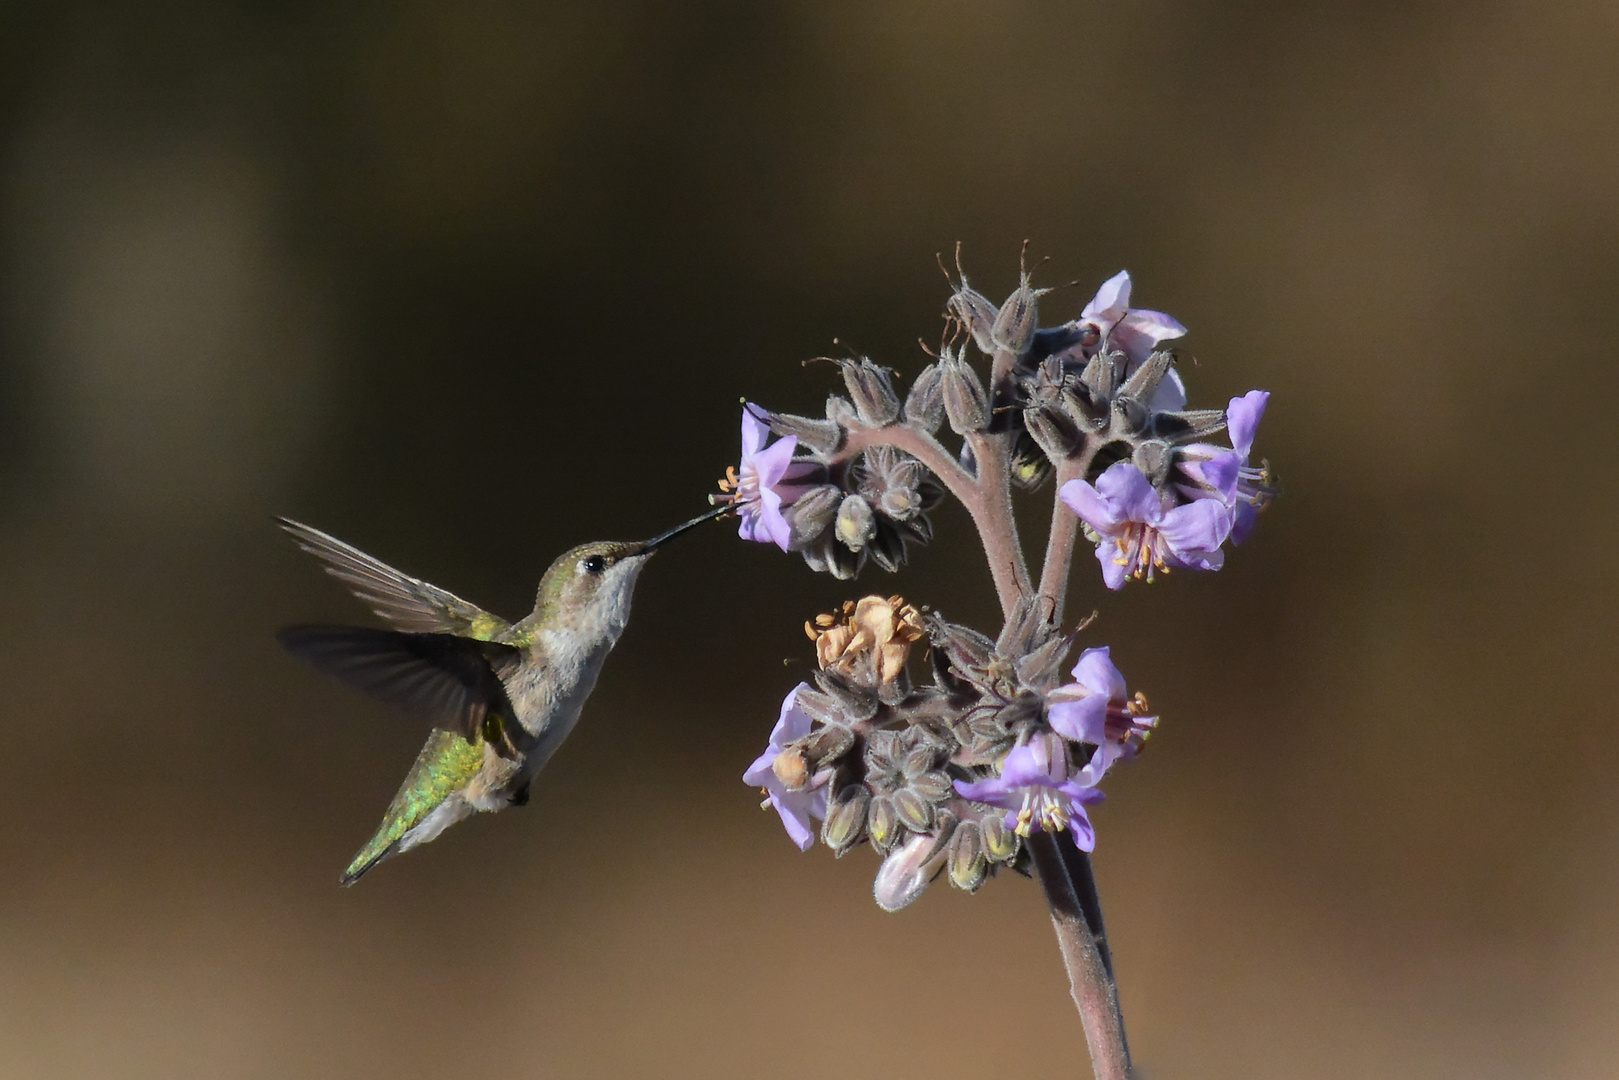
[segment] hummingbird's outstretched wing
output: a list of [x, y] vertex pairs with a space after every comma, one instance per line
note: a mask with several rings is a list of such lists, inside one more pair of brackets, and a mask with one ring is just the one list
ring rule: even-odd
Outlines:
[[328, 573], [344, 582], [359, 599], [404, 631], [451, 634], [487, 641], [509, 627], [507, 622], [441, 588], [405, 574], [322, 531], [286, 518], [278, 518], [279, 525], [307, 552], [322, 560]]
[[289, 652], [347, 685], [397, 707], [427, 717], [437, 728], [461, 734], [469, 744], [486, 740], [504, 756], [515, 757], [516, 716], [501, 679], [518, 664], [519, 651], [511, 646], [451, 635], [328, 625], [301, 625], [279, 631], [277, 639]]

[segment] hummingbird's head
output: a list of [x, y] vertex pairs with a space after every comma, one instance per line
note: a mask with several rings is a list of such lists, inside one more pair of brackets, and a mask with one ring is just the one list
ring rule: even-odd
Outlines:
[[580, 545], [565, 553], [553, 562], [540, 583], [535, 611], [575, 629], [588, 639], [604, 635], [615, 641], [628, 620], [633, 589], [641, 570], [655, 549], [642, 542], [601, 541]]

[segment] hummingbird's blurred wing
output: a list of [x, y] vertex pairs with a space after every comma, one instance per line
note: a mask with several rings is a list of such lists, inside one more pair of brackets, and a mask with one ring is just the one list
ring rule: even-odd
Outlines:
[[378, 629], [327, 625], [307, 625], [285, 628], [276, 637], [289, 652], [345, 684], [395, 706], [427, 717], [435, 727], [461, 734], [468, 743], [489, 742], [505, 757], [515, 756], [516, 716], [500, 677], [516, 669], [520, 651], [510, 646], [444, 634], [417, 634]]
[[307, 552], [322, 560], [328, 573], [344, 582], [357, 597], [402, 630], [423, 633], [446, 633], [486, 641], [508, 628], [509, 623], [441, 588], [405, 574], [321, 531], [289, 519], [277, 518], [282, 528]]

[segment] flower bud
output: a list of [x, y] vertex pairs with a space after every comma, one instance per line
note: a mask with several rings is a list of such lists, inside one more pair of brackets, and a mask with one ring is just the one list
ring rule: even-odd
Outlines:
[[1122, 395], [1115, 398], [1112, 404], [1112, 417], [1113, 429], [1116, 433], [1129, 436], [1137, 435], [1144, 432], [1151, 417], [1150, 411], [1145, 403], [1132, 397]]
[[856, 494], [845, 497], [838, 512], [835, 528], [837, 539], [853, 551], [861, 551], [876, 531], [876, 524], [870, 504], [861, 495]]
[[791, 504], [782, 509], [783, 516], [789, 527], [789, 548], [793, 550], [803, 550], [828, 531], [835, 519], [843, 494], [839, 487], [832, 485], [821, 485], [811, 489]]
[[865, 829], [870, 793], [863, 785], [856, 784], [843, 788], [829, 806], [822, 830], [822, 840], [839, 858], [859, 840]]
[[907, 422], [929, 433], [935, 432], [943, 421], [943, 407], [940, 370], [938, 364], [930, 364], [919, 373], [913, 381], [904, 405], [904, 416]]
[[973, 821], [959, 825], [949, 847], [948, 870], [951, 882], [955, 887], [974, 893], [988, 877], [988, 860], [984, 852], [982, 837], [979, 825]]
[[887, 911], [897, 911], [915, 901], [930, 882], [945, 856], [954, 820], [942, 821], [939, 833], [912, 836], [901, 848], [887, 855], [874, 880], [874, 897], [877, 903]]
[[837, 761], [852, 749], [855, 739], [853, 732], [840, 724], [824, 725], [802, 741], [803, 753], [813, 769], [818, 770]]
[[1172, 352], [1165, 350], [1152, 353], [1120, 387], [1119, 394], [1131, 396], [1143, 402], [1152, 401], [1157, 389], [1169, 372], [1173, 356]]
[[992, 341], [997, 348], [1019, 356], [1026, 351], [1035, 332], [1038, 314], [1037, 297], [1047, 290], [1035, 290], [1030, 287], [1029, 275], [1025, 273], [1021, 278], [1019, 287], [1003, 304], [996, 315], [991, 332]]
[[866, 426], [881, 427], [893, 422], [899, 415], [900, 403], [892, 385], [888, 371], [863, 358], [857, 361], [840, 361], [846, 385], [860, 419]]
[[768, 423], [772, 431], [779, 436], [795, 436], [800, 446], [818, 455], [834, 454], [843, 441], [843, 431], [837, 424], [829, 420], [819, 420], [791, 414], [769, 414]]
[[802, 553], [806, 563], [813, 571], [830, 573], [837, 580], [852, 580], [858, 573], [864, 558], [862, 553], [853, 551], [838, 542], [832, 531], [828, 530], [805, 547]]
[[1088, 361], [1080, 376], [1081, 383], [1089, 390], [1092, 400], [1100, 402], [1111, 401], [1116, 394], [1120, 380], [1120, 374], [1125, 359], [1122, 353], [1099, 352]]
[[1172, 462], [1172, 454], [1170, 446], [1166, 443], [1158, 440], [1147, 440], [1137, 444], [1132, 454], [1132, 462], [1155, 486], [1166, 479]]
[[1004, 814], [992, 813], [979, 820], [984, 853], [989, 860], [998, 863], [1010, 863], [1017, 856], [1020, 845], [1020, 839], [1016, 833], [1004, 826]]
[[1226, 417], [1224, 411], [1217, 410], [1184, 410], [1176, 412], [1161, 412], [1154, 415], [1152, 426], [1154, 436], [1176, 445], [1205, 441], [1226, 429]]
[[932, 806], [924, 800], [910, 787], [898, 789], [890, 798], [899, 820], [907, 829], [917, 833], [925, 832], [933, 825], [933, 813]]
[[867, 831], [874, 846], [880, 851], [885, 853], [893, 847], [904, 834], [894, 802], [889, 798], [880, 796], [871, 798], [867, 813]]
[[1067, 458], [1081, 445], [1083, 436], [1067, 413], [1060, 407], [1049, 406], [1044, 408], [1024, 410], [1024, 418], [1027, 431], [1041, 451], [1053, 458], [1060, 460]]
[[830, 394], [827, 399], [826, 414], [828, 421], [842, 429], [846, 429], [859, 424], [858, 412], [854, 406], [848, 399], [836, 394]]
[[963, 278], [961, 286], [954, 292], [947, 304], [947, 308], [960, 324], [968, 330], [980, 351], [989, 356], [996, 348], [992, 331], [999, 314], [989, 299], [968, 286]]
[[963, 435], [980, 431], [987, 427], [990, 414], [986, 392], [976, 372], [962, 360], [948, 355], [940, 360], [944, 406], [952, 430]]
[[904, 537], [892, 522], [879, 520], [873, 536], [866, 550], [882, 569], [891, 573], [897, 572], [906, 560], [906, 546]]

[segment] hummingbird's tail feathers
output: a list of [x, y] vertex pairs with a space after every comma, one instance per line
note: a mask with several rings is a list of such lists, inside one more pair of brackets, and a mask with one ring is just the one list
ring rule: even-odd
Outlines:
[[377, 851], [373, 852], [370, 844], [359, 852], [340, 877], [340, 884], [345, 887], [352, 886], [371, 869], [398, 852], [398, 841], [387, 844]]
[[321, 560], [327, 573], [343, 582], [361, 601], [402, 630], [426, 633], [449, 633], [486, 641], [508, 628], [509, 623], [443, 589], [406, 574], [317, 529], [286, 518], [276, 518], [281, 527], [305, 551]]
[[516, 726], [515, 713], [500, 679], [518, 664], [518, 650], [510, 646], [444, 634], [417, 634], [369, 628], [326, 625], [299, 625], [278, 632], [278, 641], [292, 654], [347, 685], [394, 706], [426, 717], [438, 728], [459, 733], [469, 743], [489, 742], [506, 757], [517, 756], [512, 740]]
[[435, 838], [444, 829], [472, 812], [472, 808], [459, 794], [484, 766], [483, 744], [471, 744], [453, 732], [435, 729], [429, 737], [390, 804], [378, 831], [353, 859], [341, 877], [342, 884], [350, 886], [372, 867], [398, 853]]

